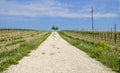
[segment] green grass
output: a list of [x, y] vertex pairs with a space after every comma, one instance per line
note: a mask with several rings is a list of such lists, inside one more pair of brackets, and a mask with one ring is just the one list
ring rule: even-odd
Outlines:
[[119, 54], [120, 53], [116, 51], [109, 47], [109, 45], [108, 45], [104, 42], [102, 42], [96, 43], [80, 39], [72, 37], [72, 34], [71, 36], [67, 35], [63, 32], [59, 32], [60, 36], [74, 46], [77, 46], [75, 47], [79, 48], [87, 53], [88, 53], [88, 55], [92, 57], [93, 58], [94, 58], [102, 63], [113, 70], [113, 71], [120, 72], [120, 61], [119, 56], [120, 58]]
[[104, 31], [94, 32], [94, 39], [93, 37], [93, 33], [90, 31], [72, 31], [68, 30], [70, 31], [64, 31], [64, 33], [68, 35], [72, 35], [72, 37], [73, 37], [86, 40], [89, 41], [95, 42], [99, 42], [104, 41], [112, 47], [119, 51], [120, 51], [120, 32], [117, 32], [116, 35], [117, 33], [116, 44], [115, 41], [115, 34], [114, 32], [106, 32]]
[[20, 47], [10, 51], [7, 51], [0, 53], [0, 72], [2, 72], [11, 65], [14, 64], [18, 64], [18, 61], [22, 59], [23, 57], [28, 55], [28, 52], [29, 54], [32, 50], [37, 48], [40, 44], [41, 43], [51, 34], [49, 33], [46, 34], [38, 39], [34, 40], [34, 41], [27, 43], [29, 42], [24, 42], [24, 43], [20, 45]]

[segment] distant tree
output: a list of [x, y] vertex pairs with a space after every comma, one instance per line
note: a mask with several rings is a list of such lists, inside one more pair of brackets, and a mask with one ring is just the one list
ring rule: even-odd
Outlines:
[[59, 29], [59, 28], [55, 26], [54, 26], [50, 29], [56, 31]]

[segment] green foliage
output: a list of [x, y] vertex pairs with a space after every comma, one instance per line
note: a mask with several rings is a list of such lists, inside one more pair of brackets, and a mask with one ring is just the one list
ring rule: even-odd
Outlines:
[[55, 31], [59, 29], [57, 26], [53, 26], [51, 29]]
[[107, 44], [106, 42], [100, 42], [99, 44], [98, 42], [97, 51], [98, 53], [102, 53], [104, 51], [110, 50], [110, 48]]
[[99, 61], [104, 64], [108, 67], [117, 72], [119, 72], [120, 63], [119, 60], [120, 60], [119, 57], [119, 52], [114, 50], [110, 48], [108, 44], [106, 42], [102, 42], [96, 43], [88, 41], [85, 40], [72, 37], [72, 35], [70, 35], [70, 36], [62, 32], [59, 32], [60, 36], [71, 44], [77, 47], [78, 48], [79, 48], [87, 53], [89, 53], [87, 54]]

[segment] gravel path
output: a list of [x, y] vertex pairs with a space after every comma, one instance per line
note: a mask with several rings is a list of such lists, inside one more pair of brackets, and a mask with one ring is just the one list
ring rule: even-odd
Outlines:
[[69, 44], [58, 35], [58, 33], [54, 32], [56, 33], [53, 33], [39, 46], [37, 50], [32, 51], [29, 55], [30, 56], [24, 57], [20, 62], [19, 60], [19, 64], [10, 66], [7, 70], [2, 73], [115, 73], [113, 72], [109, 69], [102, 65], [102, 64], [91, 58], [85, 53], [82, 51]]

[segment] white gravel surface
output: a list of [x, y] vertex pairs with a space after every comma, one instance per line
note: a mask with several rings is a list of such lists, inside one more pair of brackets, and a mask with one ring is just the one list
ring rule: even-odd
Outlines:
[[60, 37], [57, 32], [53, 32], [38, 48], [30, 53], [29, 56], [24, 57], [23, 59], [19, 61], [19, 64], [10, 66], [7, 70], [2, 73], [116, 73], [114, 72], [110, 69], [107, 68], [103, 65], [95, 60], [91, 58], [85, 53], [82, 51], [78, 49], [73, 46], [72, 46]]

